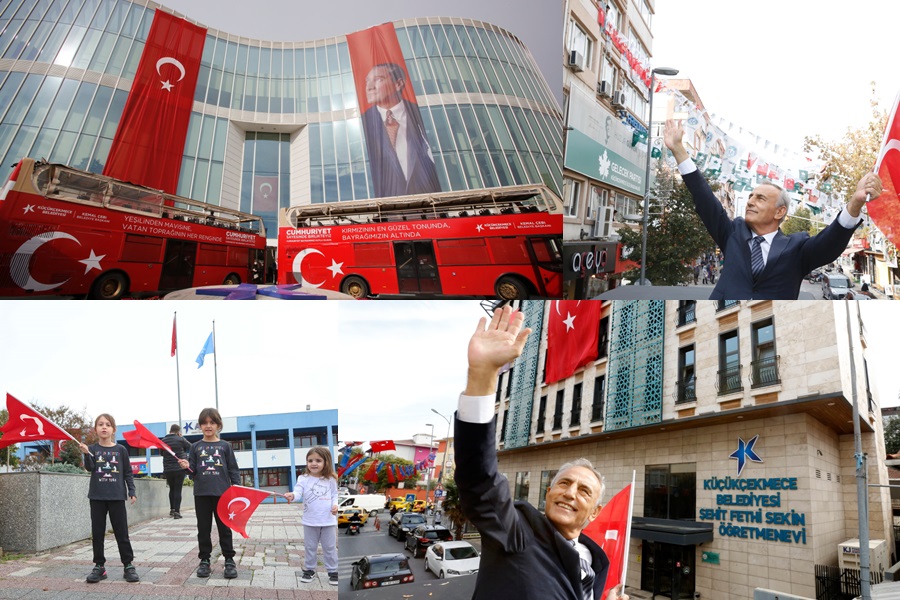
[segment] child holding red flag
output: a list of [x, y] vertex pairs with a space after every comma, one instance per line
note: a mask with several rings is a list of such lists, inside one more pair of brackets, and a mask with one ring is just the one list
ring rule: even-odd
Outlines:
[[220, 441], [219, 434], [223, 427], [223, 421], [218, 411], [213, 408], [205, 408], [200, 413], [198, 422], [204, 437], [192, 446], [187, 460], [181, 458], [178, 462], [183, 469], [191, 469], [194, 482], [194, 498], [197, 521], [199, 553], [200, 563], [196, 572], [198, 577], [205, 578], [211, 574], [210, 559], [212, 550], [211, 531], [213, 517], [216, 521], [221, 550], [225, 560], [224, 571], [224, 578], [231, 579], [238, 576], [234, 559], [235, 553], [232, 537], [232, 530], [223, 522], [216, 509], [220, 498], [231, 485], [240, 485], [240, 478], [238, 466], [232, 447], [228, 442]]
[[330, 585], [338, 585], [338, 558], [336, 545], [337, 533], [337, 477], [330, 451], [323, 446], [316, 446], [309, 450], [307, 457], [306, 473], [297, 478], [293, 493], [284, 494], [290, 503], [294, 498], [303, 503], [302, 523], [304, 527], [304, 543], [305, 553], [304, 568], [300, 581], [304, 583], [312, 582], [315, 576], [317, 547], [321, 544]]
[[124, 566], [124, 579], [128, 582], [139, 582], [139, 577], [132, 563], [134, 556], [129, 537], [125, 501], [129, 497], [132, 505], [136, 502], [136, 494], [131, 466], [126, 448], [116, 443], [115, 438], [116, 425], [113, 417], [105, 413], [96, 417], [94, 429], [100, 441], [90, 446], [80, 442], [85, 468], [90, 472], [89, 495], [92, 529], [93, 561], [96, 565], [86, 579], [87, 583], [96, 583], [108, 577], [105, 567], [104, 540], [106, 529], [107, 513], [116, 539], [121, 560]]

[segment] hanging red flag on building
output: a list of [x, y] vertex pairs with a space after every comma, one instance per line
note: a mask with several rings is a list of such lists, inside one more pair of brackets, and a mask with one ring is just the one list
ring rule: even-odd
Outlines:
[[900, 119], [898, 119], [898, 106], [900, 106], [900, 94], [898, 94], [891, 113], [888, 119], [881, 148], [874, 169], [882, 180], [883, 190], [880, 196], [867, 204], [868, 213], [881, 231], [895, 247], [900, 247], [900, 183]]
[[377, 484], [378, 478], [378, 469], [379, 461], [373, 460], [370, 466], [364, 476], [363, 479], [370, 481]]
[[391, 450], [396, 450], [395, 443], [391, 440], [386, 440], [384, 441], [374, 441], [370, 442], [371, 447], [371, 451], [376, 453], [379, 452]]
[[601, 301], [555, 301], [551, 304], [549, 317], [546, 368], [546, 383], [549, 384], [569, 376], [579, 368], [597, 359], [598, 351]]
[[3, 435], [0, 439], [0, 448], [7, 447], [19, 442], [26, 442], [46, 440], [75, 440], [71, 435], [26, 404], [7, 394], [7, 402], [8, 420], [0, 429]]
[[232, 484], [220, 498], [217, 504], [217, 513], [222, 522], [245, 538], [249, 537], [245, 530], [249, 520], [253, 513], [262, 501], [273, 494], [256, 489]]
[[103, 174], [119, 179], [175, 194], [180, 173], [187, 133], [207, 30], [157, 8], [150, 30], [108, 157]]
[[605, 587], [603, 593], [600, 597], [605, 598], [609, 590], [624, 582], [625, 570], [629, 545], [633, 483], [628, 485], [611, 499], [602, 509], [597, 518], [584, 529], [583, 533], [600, 545], [610, 562]]

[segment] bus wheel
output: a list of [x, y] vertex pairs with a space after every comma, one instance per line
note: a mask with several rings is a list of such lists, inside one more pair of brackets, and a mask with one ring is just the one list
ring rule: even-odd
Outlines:
[[361, 277], [355, 276], [350, 276], [341, 284], [341, 291], [357, 299], [364, 298], [369, 295], [369, 289], [367, 283]]
[[241, 283], [240, 277], [236, 273], [231, 273], [224, 279], [223, 285], [237, 285]]
[[94, 299], [113, 300], [122, 298], [127, 292], [127, 281], [125, 277], [122, 273], [114, 272], [110, 272], [102, 275], [94, 282], [90, 296], [90, 298]]
[[498, 279], [495, 285], [495, 291], [498, 297], [505, 300], [522, 300], [528, 298], [528, 289], [522, 280], [514, 276], [504, 275]]

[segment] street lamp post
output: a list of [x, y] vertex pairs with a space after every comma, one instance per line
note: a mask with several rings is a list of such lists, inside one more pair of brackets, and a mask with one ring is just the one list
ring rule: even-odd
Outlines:
[[436, 410], [432, 408], [431, 411], [438, 415], [446, 421], [448, 425], [446, 441], [445, 442], [445, 450], [442, 461], [442, 465], [440, 475], [441, 481], [445, 472], [446, 462], [446, 458], [448, 453], [449, 447], [449, 442], [451, 423], [449, 419], [441, 413]]
[[649, 103], [648, 126], [647, 149], [645, 179], [645, 190], [642, 223], [642, 242], [641, 259], [640, 278], [639, 285], [643, 286], [648, 284], [646, 278], [646, 260], [647, 234], [650, 194], [650, 179], [652, 144], [652, 139], [651, 135], [652, 127], [652, 112], [654, 91], [655, 75], [657, 74], [669, 76], [677, 75], [679, 71], [671, 68], [660, 67], [651, 70], [651, 79], [649, 91]]
[[[430, 489], [430, 479], [431, 469], [433, 467], [426, 469], [426, 495], [425, 500], [427, 505], [429, 500], [428, 496]], [[434, 436], [434, 424], [426, 424], [426, 426], [430, 426], [431, 430], [429, 446], [429, 456], [431, 453], [433, 448]]]

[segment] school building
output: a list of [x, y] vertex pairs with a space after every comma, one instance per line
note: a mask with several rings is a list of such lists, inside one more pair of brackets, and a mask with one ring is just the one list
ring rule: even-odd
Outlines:
[[822, 568], [859, 565], [859, 554], [852, 541], [859, 533], [853, 407], [856, 402], [867, 487], [869, 536], [873, 543], [871, 571], [882, 572], [896, 561], [890, 496], [887, 477], [880, 402], [869, 385], [865, 330], [879, 324], [859, 321], [856, 306], [843, 303], [750, 301], [732, 302], [633, 301], [604, 303], [600, 316], [599, 358], [562, 380], [546, 386], [543, 375], [547, 349], [546, 326], [554, 303], [525, 305], [526, 322], [535, 332], [513, 370], [501, 376], [497, 397], [499, 462], [516, 500], [525, 500], [542, 509], [547, 487], [560, 464], [581, 457], [589, 458], [606, 479], [605, 502], [635, 478], [634, 514], [630, 539], [627, 585], [656, 598], [751, 598], [758, 587], [808, 598], [817, 598], [817, 574]]

